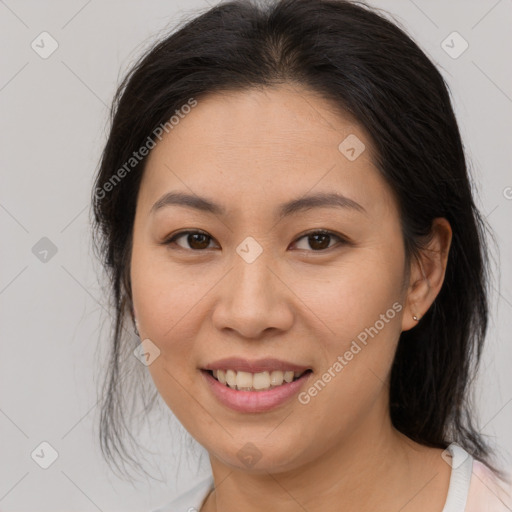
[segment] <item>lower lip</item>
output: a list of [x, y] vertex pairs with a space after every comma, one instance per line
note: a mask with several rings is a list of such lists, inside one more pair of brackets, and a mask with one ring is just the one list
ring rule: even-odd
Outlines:
[[308, 372], [296, 380], [268, 390], [262, 391], [241, 391], [231, 388], [215, 379], [208, 371], [200, 370], [213, 394], [222, 404], [236, 411], [247, 413], [255, 413], [268, 411], [275, 408], [284, 403], [299, 392], [300, 389], [309, 378], [312, 373]]

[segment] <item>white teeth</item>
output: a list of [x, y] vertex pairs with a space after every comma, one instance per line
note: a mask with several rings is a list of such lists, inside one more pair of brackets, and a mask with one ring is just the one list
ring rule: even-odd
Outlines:
[[226, 381], [229, 387], [236, 389], [236, 372], [232, 370], [227, 370], [225, 375], [226, 377]]
[[294, 372], [292, 371], [286, 371], [284, 374], [284, 378], [285, 382], [289, 383], [293, 381], [294, 377]]
[[236, 375], [236, 381], [237, 389], [242, 390], [248, 390], [252, 387], [253, 381], [253, 377], [251, 373], [246, 372], [242, 371], [238, 371]]
[[270, 384], [273, 386], [279, 386], [283, 383], [284, 377], [283, 372], [281, 371], [272, 371], [270, 375]]
[[264, 371], [264, 372], [254, 374], [253, 379], [253, 384], [254, 389], [259, 390], [266, 389], [270, 388], [270, 376], [268, 371]]
[[285, 383], [289, 383], [300, 376], [305, 372], [297, 371], [285, 371], [275, 370], [271, 372], [265, 371], [256, 373], [252, 373], [244, 371], [235, 371], [230, 369], [224, 370], [212, 370], [212, 374], [220, 383], [228, 386], [233, 389], [248, 391], [252, 391], [267, 390], [281, 385]]

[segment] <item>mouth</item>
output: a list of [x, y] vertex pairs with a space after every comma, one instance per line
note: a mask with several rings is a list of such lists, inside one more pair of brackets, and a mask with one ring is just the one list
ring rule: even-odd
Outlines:
[[259, 392], [266, 391], [284, 386], [300, 379], [313, 371], [311, 369], [299, 370], [279, 370], [255, 372], [256, 373], [228, 368], [226, 369], [203, 369], [202, 371], [207, 373], [214, 379], [221, 384], [234, 390], [242, 391]]
[[293, 362], [274, 358], [264, 358], [252, 361], [242, 357], [229, 357], [211, 363], [199, 369], [208, 390], [219, 403], [232, 410], [242, 413], [261, 413], [268, 412], [282, 406], [290, 405], [293, 397], [299, 393], [313, 374], [313, 368], [297, 364]]
[[239, 413], [266, 413], [279, 407], [292, 404], [292, 398], [298, 394], [306, 385], [313, 373], [313, 369], [287, 362], [273, 359], [264, 359], [256, 361], [249, 361], [237, 358], [231, 358], [220, 361], [200, 370], [207, 388], [220, 404]]

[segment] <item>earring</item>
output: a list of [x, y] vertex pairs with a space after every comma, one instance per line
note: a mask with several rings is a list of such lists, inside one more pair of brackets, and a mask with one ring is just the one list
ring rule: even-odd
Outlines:
[[415, 315], [412, 316], [414, 321], [418, 321], [419, 319], [420, 318]]
[[138, 322], [136, 318], [135, 319], [134, 333], [135, 333], [137, 337], [141, 337], [140, 336], [138, 329]]

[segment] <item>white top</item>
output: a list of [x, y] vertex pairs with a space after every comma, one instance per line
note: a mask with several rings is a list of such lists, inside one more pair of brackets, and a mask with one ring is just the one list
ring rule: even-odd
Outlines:
[[[461, 447], [453, 442], [447, 449], [452, 458], [447, 457], [447, 463], [451, 463], [452, 468], [447, 497], [442, 512], [507, 512], [512, 511], [512, 483], [499, 481], [488, 467], [476, 460]], [[214, 486], [213, 476], [208, 476], [200, 481], [192, 488], [169, 503], [151, 512], [199, 512], [206, 498]]]

